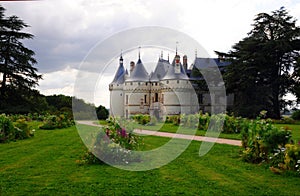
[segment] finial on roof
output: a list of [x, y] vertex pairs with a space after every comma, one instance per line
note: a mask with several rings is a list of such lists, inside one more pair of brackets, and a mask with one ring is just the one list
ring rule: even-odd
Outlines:
[[168, 63], [169, 61], [169, 52], [168, 54]]
[[195, 58], [197, 58], [197, 49], [195, 49]]
[[122, 53], [122, 49], [120, 55], [120, 60], [123, 60]]
[[163, 59], [163, 51], [161, 51], [161, 59]]
[[178, 41], [176, 41], [176, 54], [177, 56], [177, 51]]
[[139, 45], [138, 58], [140, 61], [140, 51], [141, 47]]

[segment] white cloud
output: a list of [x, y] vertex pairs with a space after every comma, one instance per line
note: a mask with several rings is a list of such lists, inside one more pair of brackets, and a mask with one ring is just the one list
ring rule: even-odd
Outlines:
[[73, 96], [74, 83], [77, 75], [78, 71], [69, 67], [66, 68], [62, 70], [43, 74], [43, 79], [39, 83], [38, 89], [42, 94], [46, 95], [59, 94], [63, 94], [71, 96]]
[[[35, 35], [35, 39], [26, 41], [25, 44], [36, 52], [36, 57], [38, 61], [38, 69], [44, 76], [44, 80], [41, 81], [39, 89], [45, 94], [57, 94], [61, 93], [69, 95], [73, 95], [72, 89], [76, 78], [77, 71], [82, 61], [92, 47], [101, 40], [104, 40], [114, 34], [127, 29], [144, 26], [159, 26], [172, 28], [188, 34], [201, 44], [207, 51], [210, 55], [214, 55], [214, 50], [222, 51], [226, 52], [231, 49], [231, 46], [246, 36], [251, 29], [251, 25], [256, 14], [263, 12], [268, 12], [278, 9], [284, 5], [293, 17], [300, 19], [300, 2], [296, 0], [243, 0], [213, 0], [209, 1], [203, 0], [196, 1], [192, 0], [148, 0], [144, 1], [136, 0], [112, 0], [108, 1], [104, 0], [78, 0], [74, 1], [66, 0], [43, 0], [45, 1], [0, 2], [7, 10], [6, 15], [17, 15], [32, 27], [25, 29]], [[93, 101], [106, 104], [107, 88], [105, 91], [98, 90], [99, 93]], [[100, 71], [107, 62], [102, 62], [96, 54], [94, 61], [88, 62], [91, 66], [95, 66]], [[179, 43], [179, 51], [184, 49], [180, 48], [182, 43]], [[115, 70], [110, 69], [110, 73], [114, 73]], [[117, 56], [119, 50], [112, 56]], [[136, 60], [133, 53], [132, 60]], [[167, 39], [167, 34], [162, 40]], [[86, 99], [92, 100], [88, 96]], [[104, 80], [107, 83], [109, 79]]]

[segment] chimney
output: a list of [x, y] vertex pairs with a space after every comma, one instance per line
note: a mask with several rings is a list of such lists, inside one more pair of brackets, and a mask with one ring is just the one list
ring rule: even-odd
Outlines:
[[132, 60], [130, 63], [130, 74], [131, 74], [135, 67], [135, 64]]
[[183, 66], [186, 72], [187, 68], [187, 55], [184, 55], [183, 58]]

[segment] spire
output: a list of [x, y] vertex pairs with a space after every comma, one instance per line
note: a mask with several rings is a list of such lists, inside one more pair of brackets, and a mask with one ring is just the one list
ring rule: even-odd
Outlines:
[[161, 59], [163, 59], [163, 51], [161, 51]]
[[168, 54], [168, 63], [169, 61], [169, 52]]
[[177, 55], [177, 51], [178, 41], [176, 41], [176, 57]]
[[141, 47], [139, 45], [138, 56], [139, 61], [140, 59], [140, 51]]
[[123, 63], [122, 51], [122, 49], [121, 52], [119, 62], [120, 64], [124, 64]]
[[195, 49], [195, 60], [197, 57], [197, 49]]

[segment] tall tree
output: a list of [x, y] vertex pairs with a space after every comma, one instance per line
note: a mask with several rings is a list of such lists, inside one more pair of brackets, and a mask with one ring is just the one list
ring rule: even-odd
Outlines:
[[25, 47], [21, 41], [25, 39], [31, 39], [35, 36], [29, 33], [23, 32], [21, 31], [25, 28], [29, 26], [16, 16], [5, 17], [4, 13], [5, 9], [0, 5], [0, 75], [2, 76], [0, 79], [0, 95], [1, 101], [6, 100], [9, 94], [10, 89], [16, 89], [29, 90], [37, 85], [38, 85], [38, 80], [42, 78], [37, 72], [37, 68], [33, 67], [37, 63], [34, 57], [35, 53], [31, 50]]
[[234, 45], [232, 50], [227, 53], [227, 57], [231, 58], [232, 64], [228, 67], [225, 75], [225, 79], [228, 91], [235, 93], [235, 105], [234, 109], [236, 113], [245, 116], [252, 117], [256, 115], [262, 110], [267, 110], [270, 118], [280, 118], [280, 111], [285, 104], [283, 97], [286, 93], [294, 91], [292, 86], [296, 87], [297, 79], [294, 71], [298, 68], [297, 60], [299, 57], [300, 45], [299, 47], [300, 29], [296, 25], [296, 20], [290, 16], [284, 7], [277, 10], [273, 11], [271, 14], [263, 13], [258, 14], [254, 21], [253, 28], [246, 38]]

